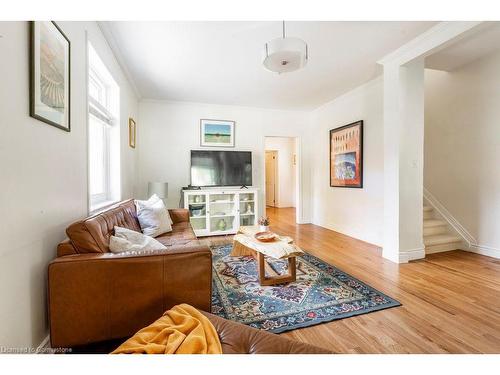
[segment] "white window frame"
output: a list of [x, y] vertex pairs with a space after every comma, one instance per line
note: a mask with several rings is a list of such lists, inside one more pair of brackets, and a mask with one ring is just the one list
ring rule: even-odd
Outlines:
[[[105, 84], [103, 84], [102, 80], [92, 67], [89, 67], [89, 86], [92, 84], [96, 87], [99, 92], [99, 96], [103, 96], [102, 101], [101, 98], [97, 98], [98, 103], [99, 102], [104, 101], [104, 105], [105, 107], [107, 103], [107, 99], [106, 94], [107, 88]], [[89, 92], [89, 97], [92, 98], [92, 97]]]
[[[104, 189], [103, 193], [94, 194], [90, 194], [91, 211], [95, 208], [104, 203], [112, 200], [111, 194], [110, 183], [110, 130], [110, 126], [104, 124], [103, 150], [104, 158], [103, 173]], [[89, 122], [91, 117], [93, 117], [98, 121], [102, 122], [102, 120], [89, 112]]]
[[[92, 118], [102, 123], [104, 128], [103, 151], [104, 156], [103, 175], [104, 193], [90, 194], [90, 188], [91, 184], [90, 155], [89, 156], [89, 210], [90, 214], [112, 203], [117, 200], [113, 195], [111, 179], [111, 141], [112, 143], [111, 135], [113, 128], [118, 122], [117, 118], [112, 114], [110, 106], [111, 102], [112, 89], [105, 78], [100, 75], [92, 65], [92, 63], [89, 58], [88, 65], [88, 84], [94, 84], [100, 89], [99, 98], [92, 97], [89, 90], [87, 95], [88, 103], [88, 129], [90, 126], [90, 122]], [[90, 144], [91, 140], [89, 139], [88, 148], [90, 153]], [[87, 47], [91, 48], [90, 42]]]

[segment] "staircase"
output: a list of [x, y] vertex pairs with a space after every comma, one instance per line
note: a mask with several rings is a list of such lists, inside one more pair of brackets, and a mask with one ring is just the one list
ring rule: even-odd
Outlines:
[[447, 222], [437, 217], [433, 207], [425, 205], [423, 207], [423, 234], [426, 254], [455, 250], [463, 248], [462, 238], [454, 233], [449, 227]]

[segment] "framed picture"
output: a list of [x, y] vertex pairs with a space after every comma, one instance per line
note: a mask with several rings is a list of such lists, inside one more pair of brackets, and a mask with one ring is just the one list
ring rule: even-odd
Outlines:
[[45, 21], [31, 21], [30, 26], [30, 116], [51, 125], [66, 131], [70, 132], [70, 42], [55, 22]]
[[234, 147], [235, 145], [234, 131], [235, 125], [235, 121], [202, 119], [200, 122], [200, 128], [201, 146], [226, 147]]
[[362, 120], [334, 129], [330, 130], [330, 187], [342, 187], [363, 188], [363, 122]]
[[136, 147], [136, 122], [131, 118], [129, 118], [129, 145], [130, 147], [135, 149]]

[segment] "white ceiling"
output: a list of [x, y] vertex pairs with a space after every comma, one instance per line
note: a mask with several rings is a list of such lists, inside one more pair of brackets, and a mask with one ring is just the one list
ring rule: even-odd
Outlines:
[[142, 98], [186, 101], [286, 109], [310, 110], [317, 107], [361, 84], [365, 83], [380, 73], [376, 61], [432, 26], [434, 22], [287, 22], [287, 35], [301, 38], [309, 44], [309, 61], [305, 69], [280, 75], [265, 70], [261, 62], [264, 43], [281, 35], [281, 22], [100, 22], [105, 35], [118, 58], [136, 87]]
[[462, 39], [460, 39], [446, 48], [427, 57], [425, 64], [426, 68], [449, 71], [459, 68], [478, 59], [488, 55], [500, 49], [500, 22], [487, 22], [478, 31]]

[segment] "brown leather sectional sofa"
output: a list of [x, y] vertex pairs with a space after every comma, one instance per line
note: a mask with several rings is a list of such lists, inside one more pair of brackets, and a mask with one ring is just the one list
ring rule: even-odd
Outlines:
[[[156, 237], [168, 250], [138, 254], [130, 253], [114, 254], [109, 252], [109, 238], [113, 233], [114, 225], [140, 231], [133, 199], [120, 203], [103, 212], [71, 224], [66, 231], [68, 239], [58, 245], [56, 259], [49, 264], [48, 275], [48, 297], [51, 347], [72, 347], [130, 337], [136, 332], [156, 320], [168, 309], [179, 303], [187, 303], [203, 311], [211, 311], [212, 266], [210, 248], [198, 241], [190, 225], [188, 211], [181, 209], [168, 210], [174, 223], [172, 232]], [[214, 316], [206, 313], [219, 332], [225, 353], [287, 353], [291, 352], [324, 353], [321, 349], [299, 343]]]

